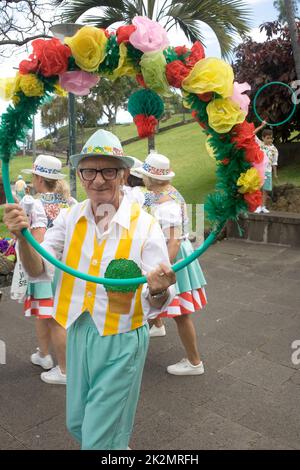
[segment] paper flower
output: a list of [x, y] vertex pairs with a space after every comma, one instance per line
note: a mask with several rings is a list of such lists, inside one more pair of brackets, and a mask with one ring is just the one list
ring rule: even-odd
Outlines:
[[259, 164], [263, 161], [264, 157], [264, 153], [256, 141], [254, 133], [255, 127], [253, 123], [250, 123], [245, 120], [244, 122], [234, 127], [232, 133], [231, 142], [234, 142], [236, 144], [237, 148], [241, 148], [245, 150], [245, 156], [247, 161], [253, 164]]
[[11, 100], [14, 94], [18, 89], [19, 81], [19, 75], [18, 73], [15, 77], [9, 78], [0, 78], [0, 98], [4, 99], [5, 100]]
[[256, 191], [260, 189], [261, 185], [261, 179], [257, 169], [253, 168], [248, 169], [246, 172], [241, 174], [237, 182], [237, 186], [240, 186], [239, 191], [239, 192], [243, 194], [246, 193], [251, 193]]
[[170, 86], [177, 88], [181, 88], [182, 84], [182, 82], [186, 77], [189, 73], [189, 69], [179, 60], [176, 60], [171, 62], [166, 65], [166, 77]]
[[158, 119], [162, 116], [164, 109], [164, 104], [161, 98], [153, 91], [149, 89], [141, 89], [131, 95], [128, 102], [128, 111], [132, 116], [137, 127], [138, 133], [140, 138], [148, 137], [154, 134], [158, 123]]
[[116, 31], [117, 40], [118, 44], [120, 44], [124, 42], [127, 43], [129, 40], [130, 35], [136, 30], [136, 26], [132, 25], [126, 25], [124, 26], [120, 26]]
[[126, 45], [123, 43], [121, 43], [119, 49], [119, 60], [117, 68], [116, 68], [111, 72], [113, 73], [107, 73], [103, 75], [107, 76], [110, 80], [114, 80], [120, 77], [125, 76], [135, 76], [137, 72], [137, 71], [132, 62], [128, 60], [127, 51]]
[[22, 60], [19, 66], [19, 70], [21, 74], [26, 74], [34, 72], [40, 72], [43, 76], [47, 77], [64, 73], [68, 67], [68, 60], [71, 55], [71, 50], [67, 46], [63, 44], [56, 38], [53, 38], [49, 40], [37, 39], [32, 42], [33, 53], [29, 56], [29, 60]]
[[136, 29], [129, 37], [129, 42], [137, 49], [143, 52], [148, 52], [161, 51], [167, 47], [168, 47], [169, 43], [166, 30], [158, 23], [144, 16], [135, 16], [132, 22]]
[[200, 94], [210, 92], [216, 92], [224, 98], [232, 97], [233, 89], [233, 82], [234, 76], [232, 67], [221, 59], [213, 58], [206, 58], [208, 59], [203, 59], [197, 62], [187, 77], [183, 81], [182, 86], [184, 90], [191, 93]]
[[232, 100], [238, 104], [239, 104], [241, 110], [243, 110], [246, 114], [247, 115], [249, 110], [250, 98], [243, 92], [251, 90], [251, 86], [246, 82], [242, 83], [234, 82], [233, 87], [233, 93], [231, 97]]
[[220, 133], [226, 133], [230, 131], [232, 127], [239, 123], [243, 122], [245, 119], [245, 113], [240, 110], [239, 106], [230, 99], [226, 98], [219, 98], [212, 101], [208, 104], [206, 108], [209, 120], [209, 126], [217, 132]]
[[254, 212], [257, 208], [258, 207], [262, 205], [262, 192], [259, 190], [256, 191], [252, 193], [248, 193], [244, 194], [244, 198], [247, 203], [248, 207], [248, 209], [250, 212]]
[[90, 94], [90, 89], [97, 84], [100, 78], [98, 75], [93, 74], [83, 71], [69, 71], [59, 76], [59, 83], [61, 87], [69, 92], [79, 96], [84, 96]]
[[98, 68], [101, 62], [104, 60], [107, 41], [107, 37], [104, 30], [90, 26], [83, 26], [74, 36], [65, 38], [65, 43], [70, 47], [76, 63], [82, 70], [89, 72], [95, 72]]
[[200, 60], [205, 58], [205, 51], [203, 45], [198, 41], [196, 41], [193, 45], [191, 49], [191, 53], [190, 54], [185, 60], [186, 65], [190, 68], [194, 67], [195, 64]]
[[170, 96], [170, 91], [166, 76], [166, 60], [162, 51], [158, 52], [144, 53], [141, 59], [140, 64], [144, 80], [147, 86], [157, 93], [158, 93], [164, 96]]
[[37, 76], [33, 74], [29, 74], [25, 75], [20, 75], [19, 86], [21, 90], [26, 96], [30, 97], [34, 97], [43, 96], [44, 94], [44, 87], [43, 83], [39, 80]]

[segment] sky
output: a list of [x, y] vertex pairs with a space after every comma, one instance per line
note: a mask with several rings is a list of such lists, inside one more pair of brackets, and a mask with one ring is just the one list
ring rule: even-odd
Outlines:
[[[251, 36], [255, 41], [260, 42], [266, 40], [265, 35], [259, 32], [259, 25], [265, 22], [276, 20], [279, 15], [273, 6], [273, 0], [247, 0], [247, 7], [251, 10], [252, 16], [250, 25], [251, 27]], [[206, 53], [206, 57], [220, 57], [220, 49], [216, 38], [212, 30], [207, 26], [203, 24], [203, 34], [205, 38]], [[7, 60], [2, 61], [0, 69], [0, 78], [15, 76], [16, 70], [12, 67], [17, 67], [20, 61], [28, 56], [28, 52], [26, 52]], [[185, 45], [190, 46], [184, 35], [181, 31], [171, 30], [168, 34], [171, 46]], [[40, 118], [38, 114], [36, 117], [36, 139], [43, 137], [48, 132], [41, 127]], [[132, 121], [131, 116], [125, 110], [118, 113], [118, 122], [125, 122]], [[7, 102], [3, 101], [0, 96], [0, 114], [4, 112], [8, 104]]]

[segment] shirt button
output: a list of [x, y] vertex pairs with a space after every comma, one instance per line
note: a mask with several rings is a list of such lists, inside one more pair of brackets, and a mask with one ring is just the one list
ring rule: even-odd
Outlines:
[[95, 266], [99, 263], [98, 262], [95, 258], [93, 261], [92, 259], [92, 265]]
[[88, 297], [92, 297], [93, 295], [93, 293], [89, 291], [87, 294]]

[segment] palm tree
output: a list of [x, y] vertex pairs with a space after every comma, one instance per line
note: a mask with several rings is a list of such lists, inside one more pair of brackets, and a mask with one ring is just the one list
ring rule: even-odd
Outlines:
[[291, 0], [285, 0], [285, 9], [286, 17], [290, 33], [292, 47], [295, 64], [297, 79], [300, 80], [300, 54], [299, 37], [297, 25], [295, 21], [295, 3]]
[[136, 15], [148, 17], [161, 23], [168, 31], [174, 27], [180, 28], [191, 42], [198, 40], [205, 45], [205, 38], [201, 26], [201, 22], [207, 24], [215, 33], [219, 43], [223, 57], [228, 57], [233, 49], [237, 37], [242, 36], [249, 32], [250, 11], [243, 0], [189, 0], [183, 1], [167, 0], [57, 0], [56, 4], [62, 8], [62, 21], [67, 22], [76, 22], [80, 17], [91, 9], [97, 7], [103, 7], [98, 15], [89, 15], [84, 18], [83, 23], [105, 28], [117, 22], [122, 22], [129, 25]]

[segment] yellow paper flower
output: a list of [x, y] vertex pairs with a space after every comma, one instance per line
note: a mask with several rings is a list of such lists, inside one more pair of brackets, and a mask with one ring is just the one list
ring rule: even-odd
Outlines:
[[12, 99], [15, 92], [18, 91], [19, 78], [19, 74], [18, 73], [15, 77], [7, 78], [0, 78], [0, 98], [1, 98], [8, 101]]
[[223, 98], [232, 97], [234, 76], [232, 67], [221, 59], [213, 58], [208, 58], [206, 59], [202, 59], [197, 62], [187, 77], [183, 80], [182, 85], [183, 89], [191, 93], [199, 94], [211, 92], [219, 93]]
[[105, 51], [107, 42], [107, 38], [103, 30], [92, 26], [83, 26], [73, 37], [66, 37], [64, 42], [70, 47], [76, 63], [82, 70], [89, 72], [93, 72], [97, 70], [100, 64], [105, 59]]
[[252, 168], [241, 174], [237, 182], [237, 186], [240, 186], [239, 191], [239, 192], [243, 194], [247, 193], [251, 193], [256, 191], [260, 189], [261, 185], [261, 179], [258, 171], [256, 168]]
[[240, 109], [239, 105], [234, 102], [228, 98], [219, 98], [210, 102], [206, 108], [209, 119], [209, 126], [219, 133], [227, 133], [237, 124], [244, 122], [246, 115], [246, 113]]
[[102, 74], [111, 80], [114, 80], [122, 76], [135, 76], [138, 72], [134, 66], [134, 65], [129, 62], [127, 56], [127, 48], [125, 44], [121, 43], [119, 47], [119, 51], [120, 55], [119, 59], [118, 66], [113, 72], [112, 74], [107, 74], [109, 73]]
[[56, 95], [63, 97], [67, 97], [68, 96], [68, 92], [65, 90], [64, 90], [58, 83], [54, 85], [54, 87]]
[[19, 85], [20, 89], [26, 96], [30, 97], [34, 97], [43, 96], [44, 94], [44, 87], [43, 83], [39, 80], [35, 74], [27, 74], [25, 75], [19, 75]]

